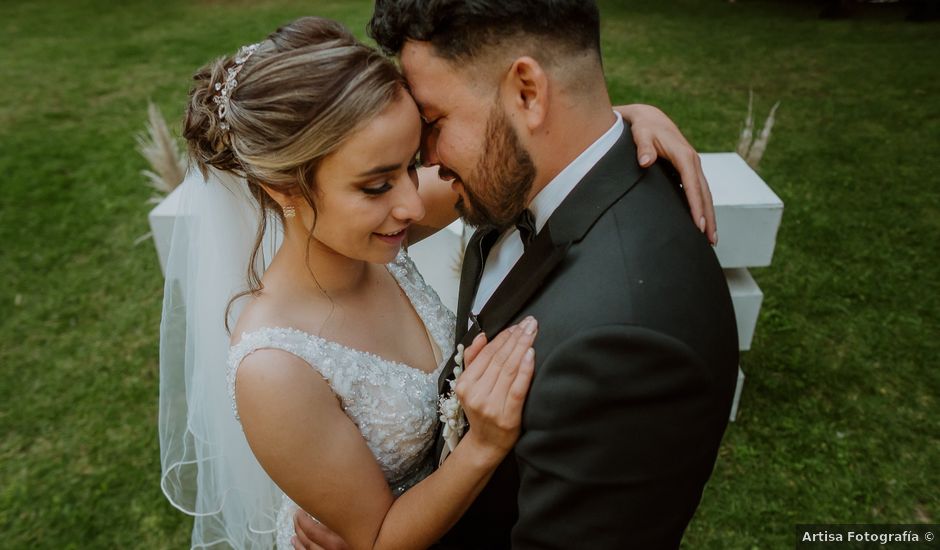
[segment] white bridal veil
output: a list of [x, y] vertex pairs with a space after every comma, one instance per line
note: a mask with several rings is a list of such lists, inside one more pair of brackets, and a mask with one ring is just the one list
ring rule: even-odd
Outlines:
[[[162, 469], [161, 488], [174, 506], [195, 518], [191, 544], [195, 549], [223, 543], [239, 549], [272, 548], [275, 540], [275, 516], [282, 494], [257, 463], [234, 416], [226, 380], [229, 337], [224, 324], [225, 309], [232, 296], [247, 288], [247, 269], [261, 213], [243, 180], [221, 172], [211, 172], [207, 181], [193, 168], [183, 183], [166, 268], [165, 289], [160, 339], [160, 396], [159, 429]], [[263, 271], [280, 242], [281, 228], [271, 216], [257, 264], [259, 274]], [[237, 302], [229, 317], [232, 327], [240, 309]]]

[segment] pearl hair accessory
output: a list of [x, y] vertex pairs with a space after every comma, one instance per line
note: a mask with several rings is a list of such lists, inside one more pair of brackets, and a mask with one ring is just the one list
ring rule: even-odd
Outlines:
[[257, 43], [249, 45], [243, 46], [234, 59], [235, 65], [227, 70], [227, 74], [224, 83], [216, 83], [214, 87], [217, 93], [212, 99], [218, 106], [218, 114], [220, 121], [220, 127], [223, 131], [227, 131], [231, 128], [225, 120], [225, 116], [229, 108], [231, 96], [238, 83], [236, 77], [242, 69], [244, 64], [259, 47], [261, 43]]
[[284, 218], [289, 219], [294, 218], [296, 214], [296, 210], [293, 205], [283, 206], [283, 212]]

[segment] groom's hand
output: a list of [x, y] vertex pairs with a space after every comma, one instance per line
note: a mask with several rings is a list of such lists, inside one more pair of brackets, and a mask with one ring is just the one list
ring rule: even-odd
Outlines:
[[293, 547], [297, 550], [349, 550], [349, 546], [341, 537], [300, 509], [294, 513], [295, 536], [291, 540]]

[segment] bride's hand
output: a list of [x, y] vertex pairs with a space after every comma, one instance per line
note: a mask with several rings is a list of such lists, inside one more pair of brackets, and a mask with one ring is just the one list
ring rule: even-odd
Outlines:
[[637, 148], [638, 163], [644, 168], [652, 165], [659, 156], [669, 161], [679, 173], [694, 222], [713, 245], [717, 244], [717, 229], [711, 193], [701, 165], [700, 157], [685, 138], [672, 120], [659, 109], [650, 105], [634, 104], [614, 107], [630, 125]]
[[495, 467], [511, 449], [519, 437], [522, 410], [534, 372], [534, 351], [532, 347], [537, 331], [537, 322], [533, 317], [528, 317], [522, 322], [503, 331], [491, 342], [487, 343], [484, 335], [479, 336], [464, 352], [465, 371], [459, 376], [455, 391], [467, 417], [470, 428], [460, 444], [474, 446], [483, 459]]

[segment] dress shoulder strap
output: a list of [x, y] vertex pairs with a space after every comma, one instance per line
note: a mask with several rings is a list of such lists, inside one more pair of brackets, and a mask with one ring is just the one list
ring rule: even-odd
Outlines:
[[332, 361], [322, 361], [323, 345], [324, 340], [297, 329], [280, 327], [266, 327], [249, 332], [243, 333], [239, 342], [230, 348], [228, 358], [228, 365], [226, 378], [229, 394], [236, 419], [240, 420], [235, 399], [235, 385], [238, 369], [245, 357], [260, 349], [278, 349], [292, 354], [306, 362], [323, 376], [329, 383], [333, 374], [330, 370]]

